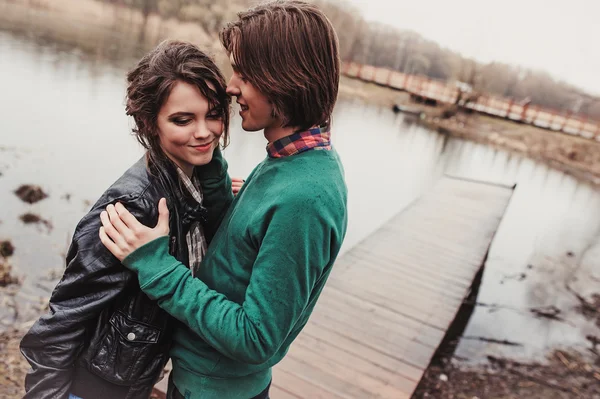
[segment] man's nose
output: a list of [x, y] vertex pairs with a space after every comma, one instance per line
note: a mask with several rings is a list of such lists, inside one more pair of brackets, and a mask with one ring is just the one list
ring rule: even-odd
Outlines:
[[227, 85], [226, 89], [226, 93], [230, 95], [231, 96], [237, 96], [240, 94], [240, 90], [237, 84], [236, 83], [235, 78], [236, 77], [232, 76]]

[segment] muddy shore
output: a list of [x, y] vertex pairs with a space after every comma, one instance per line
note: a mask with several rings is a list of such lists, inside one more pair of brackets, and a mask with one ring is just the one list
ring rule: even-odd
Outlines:
[[507, 399], [511, 398], [536, 399], [563, 399], [580, 398], [593, 399], [600, 398], [600, 356], [594, 363], [584, 360], [579, 354], [557, 351], [549, 357], [547, 364], [529, 363], [522, 363], [491, 358], [489, 366], [476, 368], [462, 368], [447, 360], [431, 366], [426, 372], [412, 398], [417, 399], [427, 398], [444, 399]]
[[0, 398], [11, 399], [21, 398], [23, 394], [23, 382], [29, 365], [21, 355], [18, 348], [20, 340], [25, 331], [12, 328], [8, 330], [0, 333]]

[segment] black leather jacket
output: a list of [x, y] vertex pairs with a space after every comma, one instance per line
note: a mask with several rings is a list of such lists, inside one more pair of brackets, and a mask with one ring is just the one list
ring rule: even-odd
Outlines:
[[[173, 166], [149, 172], [144, 156], [107, 190], [77, 226], [67, 257], [67, 266], [63, 276], [51, 295], [48, 312], [37, 321], [21, 341], [20, 350], [32, 367], [25, 379], [26, 399], [67, 399], [76, 384], [83, 384], [85, 389], [90, 375], [110, 387], [117, 387], [125, 398], [148, 398], [167, 360], [171, 341], [171, 331], [177, 322], [141, 291], [135, 274], [126, 269], [100, 242], [98, 234], [101, 225], [100, 214], [108, 204], [120, 202], [145, 225], [154, 226], [158, 218], [157, 204], [161, 197], [166, 197], [170, 213], [170, 252], [183, 263], [188, 264], [188, 254], [185, 236], [192, 220], [203, 219], [206, 238], [210, 240], [232, 199], [231, 182], [227, 174], [227, 165], [217, 149], [212, 162], [194, 170], [201, 182], [204, 196], [203, 207], [199, 206], [179, 184], [179, 179]], [[89, 392], [90, 397], [107, 397], [97, 392]]]

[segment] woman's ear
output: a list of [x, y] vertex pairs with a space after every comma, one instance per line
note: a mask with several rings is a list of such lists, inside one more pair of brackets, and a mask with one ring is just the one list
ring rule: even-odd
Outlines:
[[271, 113], [271, 117], [274, 119], [278, 118], [280, 115], [280, 114], [279, 110], [278, 110], [276, 105], [270, 100], [269, 99], [269, 104], [273, 107]]

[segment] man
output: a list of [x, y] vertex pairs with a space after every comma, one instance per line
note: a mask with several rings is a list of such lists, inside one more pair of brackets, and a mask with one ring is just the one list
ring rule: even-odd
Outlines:
[[154, 230], [143, 226], [122, 206], [111, 207], [102, 215], [103, 227], [100, 232], [102, 242], [127, 267], [137, 272], [141, 288], [163, 308], [186, 325], [176, 331], [171, 355], [173, 366], [168, 396], [172, 398], [268, 398], [272, 367], [284, 357], [290, 345], [305, 325], [328, 278], [345, 236], [347, 222], [346, 189], [341, 162], [331, 144], [329, 127], [339, 85], [339, 62], [337, 38], [329, 21], [316, 6], [298, 1], [278, 1], [258, 6], [242, 13], [221, 32], [221, 40], [230, 56], [234, 73], [226, 90], [238, 99], [243, 129], [250, 131], [264, 130], [268, 157], [254, 169], [237, 195], [214, 238], [195, 278], [185, 266], [168, 254], [168, 210], [161, 200], [159, 221]]

